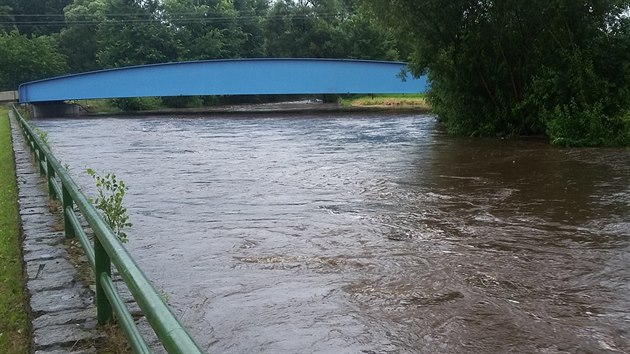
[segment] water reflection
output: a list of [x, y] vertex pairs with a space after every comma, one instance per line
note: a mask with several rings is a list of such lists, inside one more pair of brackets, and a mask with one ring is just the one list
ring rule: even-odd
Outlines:
[[443, 135], [431, 117], [403, 115], [386, 116], [344, 116], [181, 118], [147, 118], [37, 121], [48, 133], [54, 151], [89, 192], [91, 181], [81, 171], [86, 167], [115, 172], [130, 186], [129, 205], [133, 226], [129, 248], [157, 287], [168, 293], [171, 304], [199, 341], [211, 352], [337, 352], [396, 353], [615, 352], [630, 350], [629, 279], [630, 154], [624, 149], [556, 149], [539, 140], [506, 140], [458, 139]]

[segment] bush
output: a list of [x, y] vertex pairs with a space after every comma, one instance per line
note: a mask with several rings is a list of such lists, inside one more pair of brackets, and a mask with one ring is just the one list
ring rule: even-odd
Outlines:
[[127, 210], [123, 205], [124, 196], [128, 188], [123, 181], [119, 180], [114, 174], [108, 173], [104, 177], [98, 174], [92, 169], [88, 168], [85, 172], [96, 181], [96, 185], [98, 192], [98, 196], [95, 200], [91, 200], [97, 209], [101, 210], [103, 216], [106, 222], [121, 242], [126, 244], [128, 237], [124, 229], [133, 225], [129, 221]]
[[203, 99], [199, 96], [165, 96], [161, 98], [163, 105], [169, 108], [186, 108], [199, 107], [203, 105]]
[[134, 98], [120, 98], [112, 99], [111, 102], [112, 105], [124, 111], [137, 111], [157, 109], [161, 107], [162, 103], [160, 97], [136, 97]]
[[573, 101], [568, 105], [557, 105], [553, 111], [544, 113], [544, 118], [547, 122], [547, 133], [552, 143], [556, 145], [567, 146], [626, 146], [630, 145], [630, 111], [620, 115], [614, 116], [609, 116], [604, 113], [601, 104], [596, 104], [590, 107], [582, 108]]

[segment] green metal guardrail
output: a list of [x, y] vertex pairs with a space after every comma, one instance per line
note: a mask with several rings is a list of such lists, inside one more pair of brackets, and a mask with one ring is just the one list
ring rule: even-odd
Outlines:
[[[96, 209], [81, 192], [79, 188], [39, 136], [13, 105], [13, 110], [34, 155], [38, 162], [41, 175], [47, 178], [50, 197], [59, 200], [62, 205], [65, 233], [66, 237], [77, 237], [95, 273], [97, 317], [99, 325], [113, 322], [114, 313], [129, 342], [134, 353], [151, 353], [145, 341], [139, 332], [129, 311], [113, 283], [111, 276], [111, 264], [113, 263], [151, 326], [164, 347], [170, 353], [183, 353], [188, 354], [203, 353], [199, 346], [185, 330], [154, 288], [141, 270]], [[95, 235], [91, 242], [82, 227], [75, 211], [75, 204], [88, 223]]]

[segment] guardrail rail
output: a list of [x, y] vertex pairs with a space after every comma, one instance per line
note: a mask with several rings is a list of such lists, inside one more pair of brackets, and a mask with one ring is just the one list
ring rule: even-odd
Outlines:
[[[134, 353], [152, 353], [140, 333], [130, 313], [113, 282], [111, 273], [113, 263], [150, 325], [165, 349], [170, 353], [194, 354], [203, 352], [193, 338], [189, 335], [127, 251], [98, 211], [89, 201], [40, 137], [13, 104], [12, 109], [26, 139], [39, 166], [40, 174], [47, 179], [50, 197], [61, 202], [66, 237], [77, 237], [95, 274], [97, 318], [99, 324], [113, 323], [115, 314], [118, 323], [125, 334]], [[95, 236], [90, 240], [78, 219], [75, 205], [85, 219]]]

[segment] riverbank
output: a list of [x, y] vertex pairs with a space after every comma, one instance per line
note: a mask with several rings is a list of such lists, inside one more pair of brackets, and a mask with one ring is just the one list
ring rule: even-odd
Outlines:
[[0, 205], [0, 269], [2, 269], [2, 276], [0, 280], [0, 347], [6, 353], [28, 353], [29, 343], [28, 317], [25, 308], [25, 300], [23, 280], [23, 273], [18, 216], [17, 193], [11, 134], [7, 111], [6, 107], [0, 106], [0, 147]]
[[416, 109], [425, 111], [429, 111], [431, 108], [428, 102], [425, 94], [393, 94], [389, 95], [372, 95], [349, 98], [344, 98], [340, 99], [340, 105], [348, 107], [360, 107], [364, 108], [368, 107], [373, 108], [400, 109]]
[[236, 104], [213, 106], [206, 106], [183, 108], [174, 108], [158, 107], [141, 110], [123, 111], [107, 103], [107, 100], [93, 100], [77, 102], [85, 109], [89, 116], [116, 115], [193, 115], [218, 113], [222, 114], [289, 114], [293, 116], [297, 114], [316, 113], [339, 113], [409, 111], [425, 113], [429, 111], [430, 107], [426, 102], [425, 95], [378, 95], [374, 96], [364, 96], [340, 99], [338, 103], [330, 103], [315, 99], [309, 99], [281, 102], [246, 104]]

